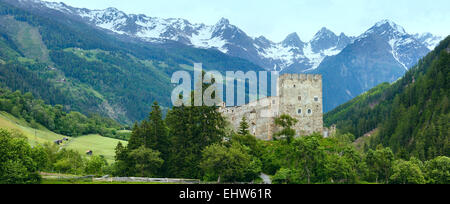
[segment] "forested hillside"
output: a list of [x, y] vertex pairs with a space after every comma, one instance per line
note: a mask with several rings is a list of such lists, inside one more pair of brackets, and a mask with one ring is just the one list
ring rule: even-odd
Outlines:
[[202, 62], [205, 69], [226, 70], [262, 70], [259, 67], [245, 60], [229, 56], [214, 50], [195, 49], [178, 43], [159, 45], [110, 34], [57, 12], [46, 13], [41, 11], [25, 11], [14, 7], [4, 2], [0, 2], [0, 74], [0, 83], [14, 91], [31, 92], [37, 97], [52, 105], [62, 104], [65, 111], [75, 110], [87, 114], [94, 112], [114, 119], [123, 123], [130, 123], [134, 121], [144, 119], [154, 101], [159, 101], [164, 108], [170, 107], [170, 94], [172, 87], [170, 83], [170, 76], [176, 70], [192, 70], [193, 63]]
[[371, 142], [372, 148], [380, 144], [391, 147], [393, 151], [403, 158], [414, 156], [423, 160], [445, 155], [450, 155], [449, 121], [450, 117], [449, 110], [450, 74], [450, 37], [446, 38], [438, 47], [424, 58], [402, 78], [392, 84], [383, 84], [326, 114], [324, 118], [326, 125], [337, 124], [338, 129], [348, 132], [360, 137], [374, 129], [378, 130]]
[[37, 128], [41, 125], [53, 132], [69, 136], [77, 136], [91, 134], [98, 134], [109, 137], [116, 137], [117, 132], [122, 126], [115, 121], [109, 118], [105, 118], [98, 115], [92, 114], [88, 117], [78, 112], [70, 112], [68, 113], [64, 111], [61, 105], [51, 106], [44, 103], [45, 102], [34, 98], [31, 93], [22, 94], [18, 91], [12, 92], [6, 89], [0, 89], [0, 111], [4, 111], [19, 119], [23, 119], [30, 124], [32, 128]]

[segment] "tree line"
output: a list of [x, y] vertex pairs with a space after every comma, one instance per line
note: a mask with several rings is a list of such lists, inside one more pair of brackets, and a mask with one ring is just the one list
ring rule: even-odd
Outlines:
[[164, 120], [159, 106], [155, 103], [148, 119], [134, 126], [132, 135], [126, 147], [120, 141], [116, 148], [115, 164], [108, 164], [102, 156], [84, 157], [76, 151], [65, 149], [59, 149], [56, 145], [48, 143], [31, 147], [24, 136], [17, 133], [0, 130], [0, 183], [41, 183], [39, 172], [48, 172], [67, 173], [79, 175], [99, 175], [155, 177], [194, 178], [209, 182], [229, 183], [242, 182], [262, 182], [259, 176], [262, 172], [272, 175], [272, 182], [277, 184], [348, 183], [431, 184], [446, 184], [450, 182], [450, 158], [441, 156], [425, 161], [412, 157], [405, 159], [397, 157], [390, 148], [379, 145], [374, 149], [360, 150], [355, 148], [352, 143], [354, 135], [339, 133], [326, 139], [320, 134], [297, 137], [291, 137], [291, 130], [296, 120], [287, 115], [278, 118], [277, 121], [285, 120], [273, 141], [261, 141], [249, 133], [247, 121], [243, 119], [237, 132], [226, 130], [225, 121], [215, 107], [174, 107]]
[[450, 182], [450, 158], [443, 156], [437, 157], [424, 162], [414, 156], [406, 159], [395, 156], [391, 148], [380, 145], [373, 149], [357, 150], [353, 144], [355, 137], [351, 134], [338, 133], [330, 138], [324, 138], [320, 133], [307, 136], [295, 137], [296, 133], [292, 128], [297, 121], [288, 115], [282, 115], [274, 121], [281, 131], [275, 133], [275, 141], [264, 141], [256, 139], [248, 130], [249, 126], [244, 118], [237, 132], [229, 131], [225, 128], [227, 124], [215, 107], [173, 107], [164, 120], [159, 106], [155, 103], [147, 120], [135, 125], [128, 146], [119, 143], [116, 148], [116, 162], [112, 168], [115, 176], [125, 176], [193, 178], [214, 182], [260, 182], [259, 175], [263, 172], [272, 176], [273, 183], [291, 184], [312, 183], [388, 183], [409, 184], [446, 183]]

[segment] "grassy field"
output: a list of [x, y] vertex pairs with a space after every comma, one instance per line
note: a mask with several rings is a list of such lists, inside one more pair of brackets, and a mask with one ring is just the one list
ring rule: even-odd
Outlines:
[[[67, 148], [73, 149], [78, 151], [82, 153], [84, 153], [88, 150], [92, 150], [95, 156], [96, 155], [104, 155], [109, 164], [110, 163], [114, 161], [115, 149], [116, 145], [118, 144], [119, 140], [111, 138], [103, 137], [99, 135], [85, 135], [87, 136], [76, 137], [78, 138], [73, 138], [68, 145]], [[123, 141], [119, 141], [126, 145], [128, 143], [124, 141]]]
[[[75, 150], [83, 154], [88, 150], [92, 150], [94, 155], [103, 155], [109, 163], [114, 162], [115, 148], [119, 141], [126, 145], [127, 142], [111, 138], [103, 137], [99, 135], [84, 135], [86, 136], [74, 137], [68, 137], [69, 141], [62, 144], [62, 147]], [[52, 142], [68, 136], [57, 134], [48, 130], [43, 127], [38, 127], [37, 129], [31, 128], [29, 124], [25, 120], [20, 120], [9, 114], [5, 112], [0, 112], [0, 128], [3, 128], [14, 131], [18, 131], [25, 135], [31, 145], [42, 144], [46, 142]]]

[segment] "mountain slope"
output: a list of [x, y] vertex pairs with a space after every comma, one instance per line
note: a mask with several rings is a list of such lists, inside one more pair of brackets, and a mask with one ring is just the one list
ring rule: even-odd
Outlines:
[[421, 159], [426, 159], [441, 155], [450, 156], [449, 118], [450, 119], [449, 107], [450, 85], [450, 37], [447, 37], [438, 47], [424, 58], [402, 78], [391, 85], [386, 83], [379, 86], [326, 114], [324, 120], [326, 125], [337, 124], [339, 129], [350, 132], [360, 137], [378, 127], [378, 133], [373, 141], [372, 146], [379, 144], [390, 147], [402, 157], [416, 156]]
[[400, 26], [390, 21], [385, 20], [379, 22], [359, 37], [351, 44], [346, 47], [343, 51], [336, 55], [325, 59], [317, 69], [311, 71], [311, 73], [322, 74], [324, 83], [323, 87], [325, 101], [324, 108], [325, 112], [329, 111], [341, 104], [378, 85], [384, 82], [393, 82], [399, 78], [422, 57], [426, 55], [429, 51], [425, 45], [408, 33]]
[[[222, 71], [229, 70], [262, 70], [258, 66], [243, 59], [230, 56], [215, 50], [197, 49], [175, 42], [170, 42], [163, 44], [153, 44], [125, 36], [112, 35], [107, 31], [97, 28], [59, 12], [46, 8], [30, 9], [34, 4], [24, 4], [25, 10], [12, 6], [9, 2], [23, 2], [27, 3], [31, 1], [8, 1], [0, 1], [0, 32], [2, 47], [0, 51], [1, 60], [0, 67], [0, 81], [6, 87], [24, 92], [30, 92], [51, 104], [62, 104], [66, 110], [76, 110], [86, 114], [94, 112], [113, 118], [121, 122], [128, 123], [145, 118], [153, 101], [159, 101], [163, 107], [170, 107], [170, 94], [173, 87], [170, 83], [170, 76], [174, 71], [183, 70], [192, 70], [193, 63], [202, 62], [205, 69]], [[27, 28], [28, 32], [24, 32], [20, 29], [14, 29], [14, 25]], [[22, 38], [15, 37], [22, 33], [27, 36]], [[34, 53], [34, 50], [46, 50], [42, 53]], [[24, 45], [34, 45], [30, 48], [22, 47]], [[26, 43], [30, 38], [33, 43]]]

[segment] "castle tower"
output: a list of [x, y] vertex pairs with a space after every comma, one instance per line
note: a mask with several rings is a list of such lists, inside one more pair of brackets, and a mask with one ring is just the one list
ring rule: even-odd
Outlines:
[[277, 96], [273, 96], [261, 99], [242, 106], [228, 107], [223, 104], [219, 110], [228, 120], [235, 131], [237, 131], [242, 118], [246, 117], [249, 127], [250, 132], [258, 138], [265, 140], [272, 140], [275, 132], [279, 131], [279, 127], [274, 124], [274, 119], [282, 114], [287, 114], [295, 118], [299, 121], [294, 128], [299, 136], [309, 135], [315, 132], [323, 133], [323, 118], [322, 83], [322, 75], [292, 74], [284, 74], [278, 77], [277, 86]]
[[287, 114], [295, 118], [299, 121], [295, 127], [298, 135], [308, 135], [316, 132], [323, 133], [323, 115], [322, 80], [322, 75], [292, 74], [285, 74], [280, 76], [279, 77], [277, 86], [280, 114]]

